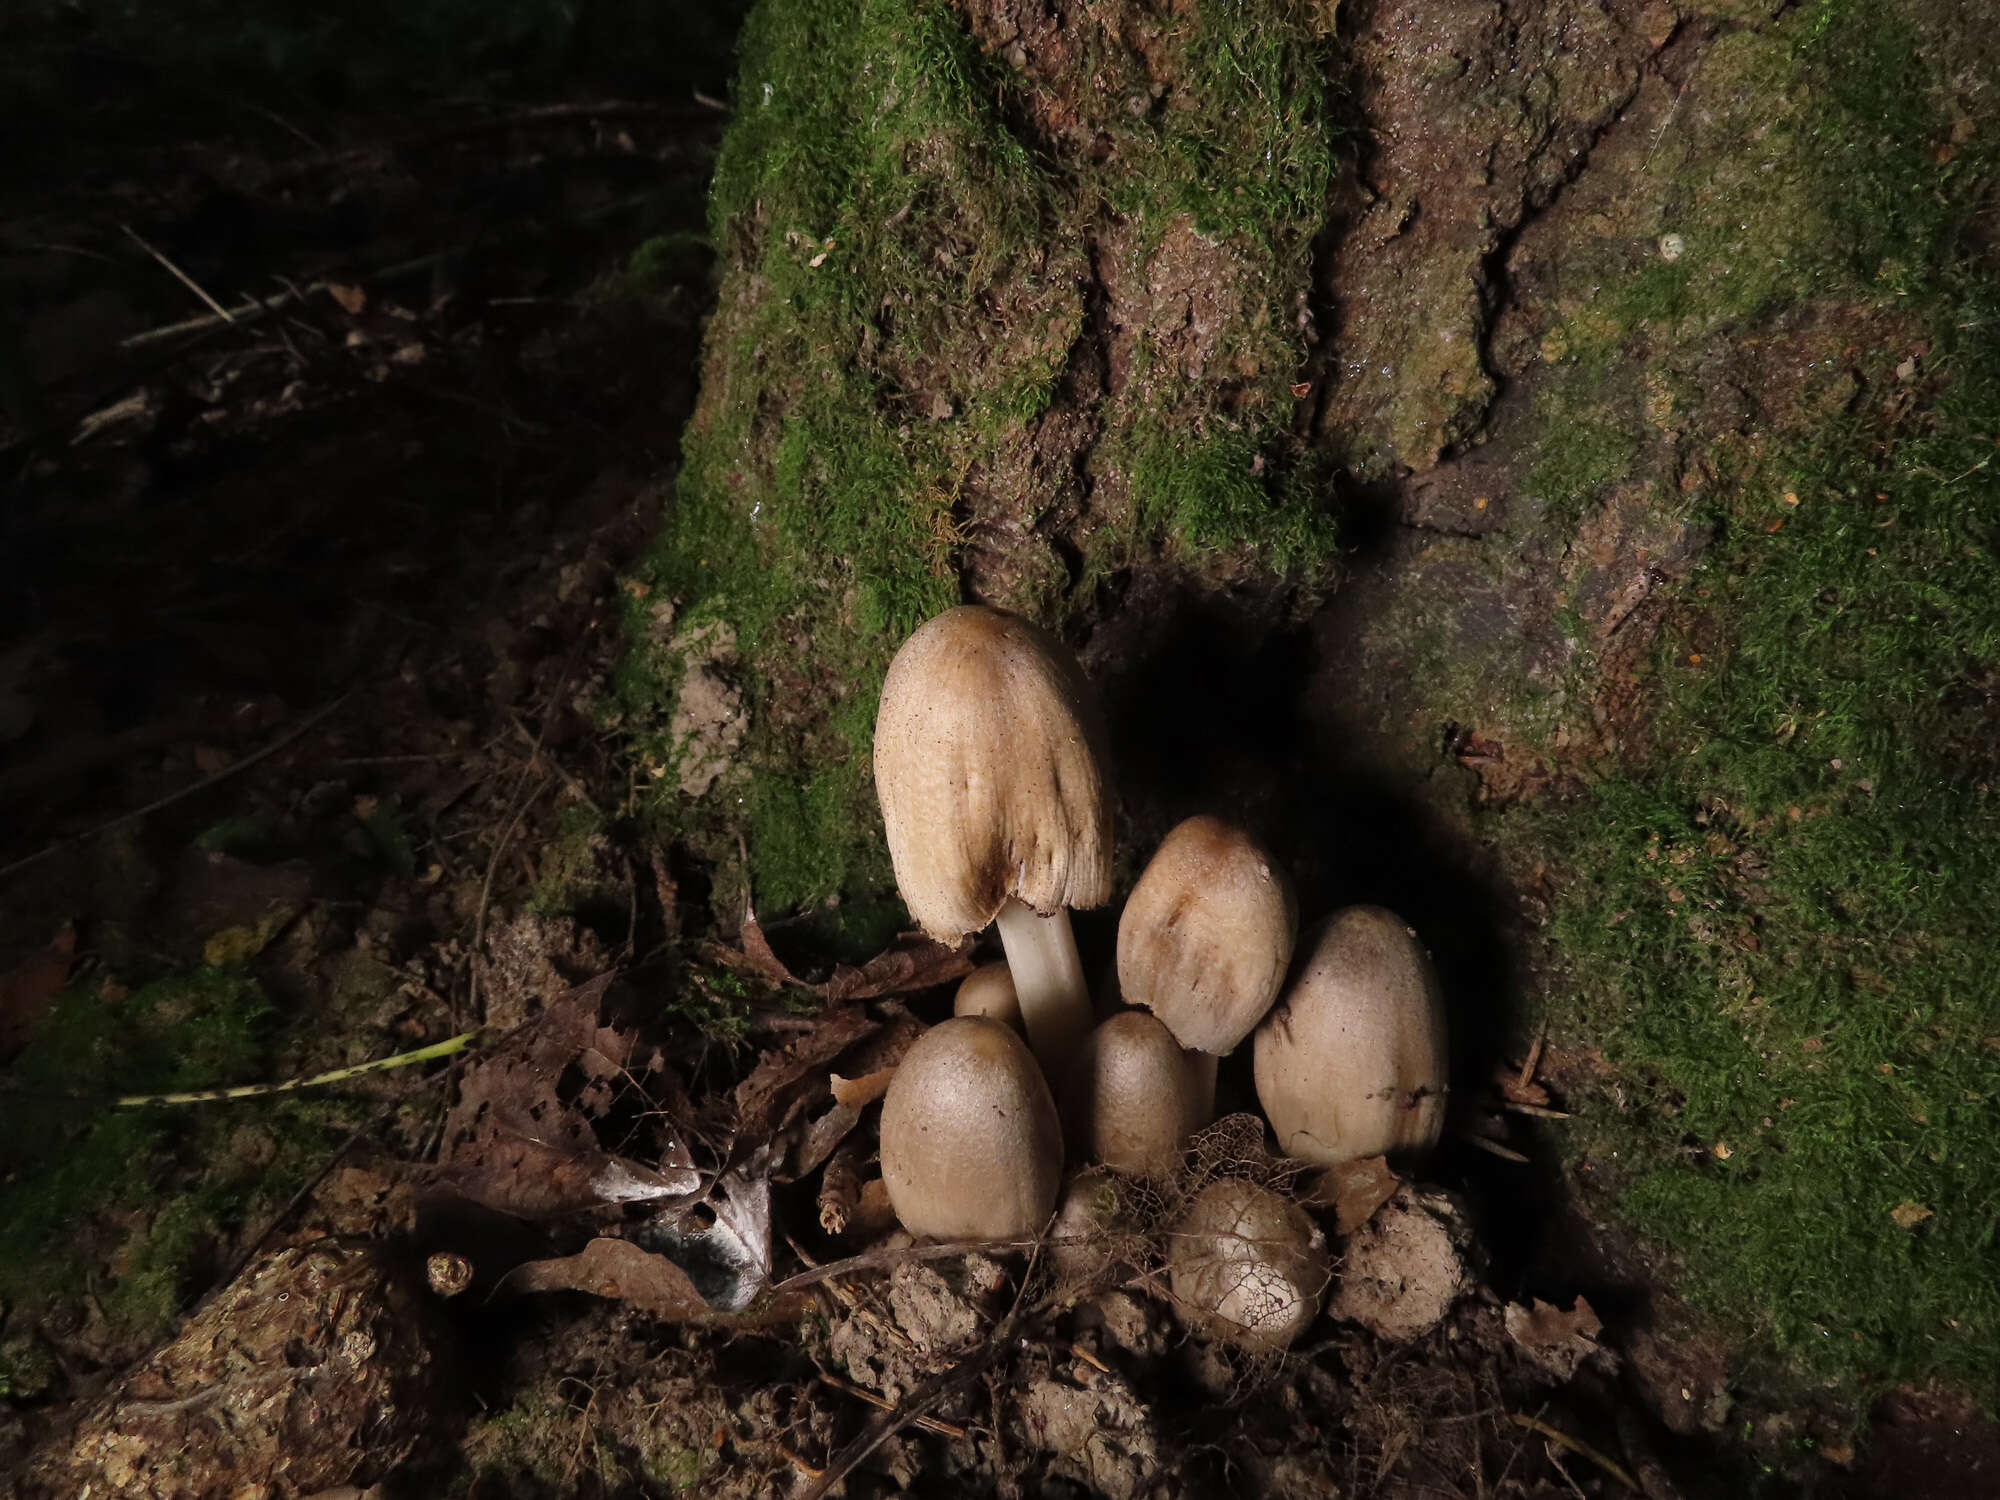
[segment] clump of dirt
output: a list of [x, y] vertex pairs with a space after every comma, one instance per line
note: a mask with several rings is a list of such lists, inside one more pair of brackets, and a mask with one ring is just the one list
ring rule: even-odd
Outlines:
[[1332, 1316], [1352, 1321], [1390, 1342], [1418, 1338], [1438, 1325], [1473, 1284], [1474, 1268], [1470, 1261], [1474, 1236], [1463, 1205], [1446, 1193], [1403, 1188], [1386, 1201], [1349, 1241], [1340, 1267], [1339, 1286], [1328, 1308]]
[[305, 1495], [347, 1484], [365, 1488], [392, 1473], [424, 1438], [434, 1439], [456, 1416], [448, 1345], [420, 1279], [379, 1246], [326, 1242], [279, 1252], [252, 1267], [193, 1316], [172, 1341], [123, 1377], [106, 1397], [82, 1413], [75, 1430], [30, 1462], [18, 1492], [29, 1500], [89, 1494], [102, 1487], [146, 1500], [223, 1500], [253, 1490]]

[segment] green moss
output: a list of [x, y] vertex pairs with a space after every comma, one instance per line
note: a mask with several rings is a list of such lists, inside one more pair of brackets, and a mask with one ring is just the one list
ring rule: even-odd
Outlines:
[[1320, 565], [1332, 552], [1335, 527], [1317, 492], [1314, 470], [1305, 467], [1287, 474], [1281, 487], [1266, 480], [1267, 456], [1246, 433], [1227, 433], [1187, 447], [1162, 430], [1131, 457], [1131, 478], [1148, 528], [1177, 538], [1183, 547], [1196, 553], [1247, 548], [1273, 574], [1297, 573]]
[[[274, 1207], [316, 1168], [335, 1124], [325, 1103], [261, 1101], [202, 1109], [113, 1110], [103, 1102], [116, 1093], [193, 1089], [257, 1078], [269, 1055], [272, 1016], [260, 988], [240, 970], [205, 969], [108, 996], [95, 983], [74, 985], [57, 998], [10, 1070], [13, 1087], [0, 1095], [0, 1301], [40, 1309], [78, 1292], [88, 1258], [75, 1253], [86, 1235], [115, 1233], [123, 1242], [100, 1298], [114, 1336], [144, 1341], [163, 1333], [183, 1306], [190, 1278], [210, 1250], [249, 1219]], [[271, 1126], [264, 1148], [248, 1160], [231, 1147], [231, 1132], [251, 1119]]]
[[[850, 763], [818, 770], [802, 782], [777, 772], [760, 773], [752, 781], [746, 797], [747, 822], [756, 852], [750, 877], [759, 909], [775, 912], [801, 909], [850, 890], [880, 889], [890, 883], [887, 854], [872, 807], [872, 786], [860, 768]], [[851, 825], [858, 806], [870, 809], [866, 824], [860, 830]]]
[[1773, 181], [1810, 187], [1817, 249], [1791, 248], [1726, 296], [1701, 278], [1649, 277], [1644, 304], [1691, 341], [1724, 318], [1750, 318], [1782, 290], [1895, 300], [1900, 325], [1929, 348], [1920, 418], [1808, 399], [1723, 474], [1711, 506], [1720, 536], [1693, 585], [1695, 638], [1669, 636], [1658, 661], [1660, 751], [1650, 766], [1599, 786], [1591, 807], [1535, 824], [1574, 874], [1554, 920], [1557, 1008], [1572, 1036], [1601, 1045], [1620, 1075], [1582, 1110], [1569, 1142], [1581, 1174], [1627, 1222], [1680, 1252], [1682, 1283], [1699, 1304], [1739, 1322], [1796, 1369], [1853, 1393], [1940, 1375], [2000, 1402], [2000, 1293], [1992, 1208], [2000, 1193], [2000, 1027], [1992, 998], [1993, 911], [2000, 902], [2000, 768], [1987, 707], [1999, 669], [2000, 353], [1986, 332], [2000, 316], [1991, 270], [1959, 261], [1958, 227], [1992, 177], [1992, 155], [1936, 159], [1951, 124], [1937, 111], [1935, 15], [1864, 0], [1825, 0], [1779, 36], [1732, 48], [1769, 97], [1811, 101], [1758, 150], [1780, 152]]
[[1642, 447], [1635, 433], [1637, 414], [1589, 390], [1595, 379], [1586, 374], [1551, 382], [1537, 392], [1537, 411], [1544, 429], [1531, 457], [1526, 493], [1545, 507], [1548, 523], [1558, 530], [1572, 530], [1589, 508], [1614, 485], [1632, 477], [1639, 465]]
[[[1074, 101], [978, 45], [958, 13], [938, 0], [764, 0], [743, 31], [735, 120], [717, 161], [709, 235], [724, 260], [717, 312], [709, 328], [702, 402], [687, 434], [674, 503], [630, 609], [634, 653], [617, 680], [623, 724], [656, 766], [673, 764], [665, 728], [684, 665], [649, 617], [658, 600], [674, 600], [680, 632], [712, 619], [734, 629], [749, 725], [738, 774], [703, 805], [671, 801], [671, 777], [653, 814], [666, 832], [727, 866], [738, 836], [748, 837], [758, 903], [769, 914], [887, 885], [866, 753], [875, 694], [892, 651], [918, 623], [957, 601], [967, 525], [984, 520], [1040, 531], [1078, 514], [1085, 492], [1052, 493], [1033, 459], [1039, 425], [1055, 416], [1098, 278], [1141, 309], [1157, 265], [1217, 301], [1214, 335], [1198, 358], [1185, 352], [1185, 298], [1131, 321], [1128, 377], [1117, 393], [1093, 395], [1102, 469], [1130, 482], [1098, 482], [1079, 544], [1098, 568], [1154, 546], [1249, 553], [1271, 568], [1302, 574], [1330, 556], [1333, 532], [1317, 489], [1288, 454], [1297, 348], [1293, 297], [1304, 285], [1331, 164], [1317, 35], [1289, 0], [1229, 0], [1141, 20], [1145, 43], [1087, 17], [1075, 30], [1101, 84]], [[1054, 548], [1028, 548], [1002, 601], [1053, 622], [1072, 608], [1072, 579]], [[1077, 132], [1039, 140], [1035, 122], [1076, 116], [1113, 149], [1076, 150]], [[1155, 101], [1148, 66], [1175, 81]]]
[[553, 835], [540, 854], [528, 904], [533, 910], [550, 915], [573, 915], [593, 906], [624, 907], [626, 888], [607, 876], [606, 858], [609, 849], [603, 813], [589, 803], [572, 803], [560, 809]]

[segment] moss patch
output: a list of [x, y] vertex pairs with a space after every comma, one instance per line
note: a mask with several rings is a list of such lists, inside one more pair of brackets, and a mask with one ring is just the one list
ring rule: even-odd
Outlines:
[[671, 600], [680, 629], [726, 620], [749, 726], [735, 770], [703, 801], [659, 799], [662, 829], [726, 862], [737, 834], [748, 833], [756, 901], [772, 913], [887, 881], [866, 761], [875, 691], [895, 645], [964, 590], [1057, 623], [1083, 602], [1079, 587], [1159, 546], [1304, 575], [1329, 557], [1333, 530], [1313, 473], [1291, 455], [1292, 383], [1302, 359], [1298, 312], [1332, 161], [1318, 38], [1304, 9], [1280, 0], [1224, 0], [1118, 24], [1091, 16], [1045, 37], [985, 8], [971, 21], [938, 0], [764, 0], [745, 25], [734, 123], [717, 163], [710, 230], [724, 269], [676, 497], [633, 610], [640, 657], [620, 684], [643, 749], [664, 769], [677, 751], [667, 727], [686, 667], [647, 612]]
[[[0, 1135], [0, 1299], [32, 1320], [79, 1292], [91, 1255], [77, 1253], [79, 1243], [101, 1242], [109, 1252], [113, 1275], [99, 1296], [111, 1338], [141, 1345], [165, 1333], [179, 1313], [198, 1273], [240, 1227], [284, 1201], [319, 1163], [340, 1111], [323, 1103], [267, 1100], [189, 1109], [112, 1110], [104, 1102], [117, 1093], [183, 1090], [257, 1078], [268, 1059], [272, 1016], [258, 985], [238, 969], [205, 969], [155, 982], [128, 993], [93, 981], [73, 986], [58, 997], [10, 1070], [12, 1087], [0, 1097], [7, 1128]], [[267, 1127], [258, 1150], [246, 1154], [235, 1134], [249, 1120]]]
[[[1717, 539], [1652, 663], [1661, 741], [1645, 767], [1599, 785], [1589, 808], [1535, 823], [1573, 873], [1552, 928], [1560, 1021], [1616, 1063], [1623, 1094], [1593, 1097], [1571, 1142], [1581, 1174], [1628, 1223], [1681, 1252], [1683, 1283], [1698, 1302], [1749, 1327], [1796, 1368], [1854, 1389], [1943, 1374], [2000, 1401], [2000, 1298], [1992, 1209], [2000, 1189], [2000, 1026], [1991, 1003], [1992, 912], [2000, 898], [1993, 685], [1999, 680], [2000, 359], [1986, 333], [2000, 313], [1990, 267], [1967, 261], [1957, 229], [1992, 181], [1992, 115], [1970, 136], [1954, 123], [1944, 56], [1964, 57], [1949, 8], [1910, 13], [1869, 0], [1824, 0], [1766, 36], [1730, 36], [1704, 56], [1698, 78], [1776, 113], [1748, 136], [1765, 175], [1710, 159], [1681, 212], [1690, 260], [1714, 236], [1724, 271], [1649, 269], [1613, 295], [1614, 325], [1666, 374], [1699, 370], [1721, 328], [1754, 353], [1812, 329], [1791, 303], [1841, 298], [1864, 346], [1762, 407], [1766, 424], [1708, 449], [1701, 475]], [[1757, 181], [1774, 184], [1756, 208], [1792, 226], [1746, 237], [1728, 221], [1750, 213]]]

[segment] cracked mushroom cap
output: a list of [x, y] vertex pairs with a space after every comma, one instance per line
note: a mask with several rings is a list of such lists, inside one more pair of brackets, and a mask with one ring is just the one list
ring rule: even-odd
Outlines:
[[1392, 911], [1360, 905], [1335, 913], [1308, 938], [1309, 956], [1288, 992], [1257, 1029], [1252, 1047], [1257, 1094], [1285, 1154], [1328, 1166], [1371, 1156], [1427, 1150], [1442, 1130], [1447, 1082], [1446, 1026], [1441, 991], [1427, 954], [1408, 925]]
[[1169, 1261], [1169, 1287], [1186, 1320], [1203, 1331], [1257, 1350], [1282, 1350], [1315, 1320], [1331, 1273], [1324, 1237], [1301, 1206], [1273, 1191], [1242, 1179], [1221, 1179], [1200, 1190], [1173, 1228]]
[[1072, 1151], [1083, 1159], [1142, 1175], [1155, 1176], [1169, 1172], [1181, 1159], [1180, 1144], [1188, 1119], [1187, 1085], [1181, 1049], [1164, 1023], [1145, 1011], [1124, 1011], [1107, 1019], [1091, 1032], [1068, 1079], [1063, 1117]]
[[1119, 984], [1124, 1001], [1152, 1009], [1185, 1048], [1221, 1056], [1233, 1050], [1268, 1012], [1282, 986], [1296, 940], [1297, 908], [1290, 882], [1277, 862], [1248, 833], [1218, 818], [1198, 815], [1179, 824], [1168, 834], [1145, 869], [1120, 918], [1117, 953]]
[[982, 1016], [947, 1019], [921, 1036], [899, 1064], [886, 1094], [880, 1128], [882, 1179], [899, 1222], [913, 1234], [946, 1240], [1007, 1238], [1039, 1233], [1056, 1205], [1063, 1159], [1061, 1128], [1046, 1081], [1023, 1040], [1005, 1024]]
[[1044, 916], [1061, 908], [1099, 906], [1111, 897], [1112, 813], [1101, 733], [1080, 666], [1059, 641], [1028, 621], [984, 606], [962, 606], [926, 621], [900, 648], [884, 680], [874, 737], [874, 772], [897, 883], [914, 920], [932, 937], [948, 942], [990, 925], [1011, 896]]

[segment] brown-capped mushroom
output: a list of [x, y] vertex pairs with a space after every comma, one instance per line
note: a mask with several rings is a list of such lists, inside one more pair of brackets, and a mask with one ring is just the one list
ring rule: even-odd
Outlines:
[[910, 1233], [948, 1240], [1006, 1238], [1039, 1233], [1055, 1207], [1063, 1158], [1061, 1130], [1048, 1086], [1027, 1047], [1010, 1027], [985, 1017], [961, 1017], [943, 1021], [919, 1038], [900, 1062], [885, 1098], [880, 1128], [882, 1176], [896, 1216]]
[[1063, 1114], [1072, 1156], [1138, 1174], [1154, 1176], [1168, 1172], [1180, 1158], [1180, 1142], [1188, 1127], [1185, 1073], [1181, 1051], [1170, 1031], [1155, 1016], [1143, 1011], [1126, 1011], [1108, 1018], [1089, 1034], [1068, 1076]]
[[1327, 1166], [1376, 1155], [1423, 1151], [1435, 1143], [1442, 1129], [1447, 1081], [1446, 1031], [1441, 992], [1429, 959], [1412, 929], [1396, 914], [1380, 907], [1356, 906], [1333, 914], [1308, 940], [1308, 957], [1287, 993], [1255, 1032], [1253, 1059], [1257, 1094], [1284, 1153]]
[[1031, 623], [991, 608], [964, 605], [925, 622], [900, 648], [884, 680], [875, 728], [873, 769], [898, 886], [914, 919], [931, 937], [950, 942], [997, 921], [1030, 1043], [1049, 1075], [1058, 1076], [1091, 1026], [1090, 1000], [1065, 909], [1100, 905], [1109, 898], [1113, 847], [1111, 809], [1101, 731], [1081, 669], [1061, 643]]
[[1315, 1319], [1331, 1272], [1323, 1235], [1300, 1206], [1275, 1192], [1241, 1179], [1222, 1179], [1203, 1187], [1173, 1226], [1169, 1262], [1169, 1287], [1185, 1318], [1196, 1328], [1254, 1349], [1282, 1350]]
[[993, 962], [978, 967], [962, 981], [954, 996], [954, 1012], [956, 1016], [983, 1015], [1008, 1025], [1018, 1032], [1023, 1030], [1021, 1008], [1010, 970], [1005, 962]]
[[1193, 1120], [1204, 1125], [1212, 1116], [1217, 1061], [1251, 1033], [1276, 1000], [1293, 953], [1298, 911], [1290, 883], [1279, 864], [1249, 834], [1219, 818], [1196, 815], [1170, 830], [1147, 866], [1120, 916], [1117, 975], [1124, 1000], [1153, 1010], [1187, 1051]]

